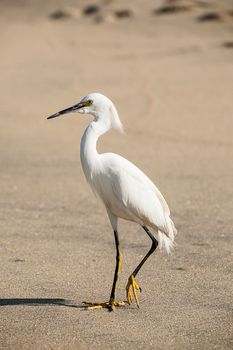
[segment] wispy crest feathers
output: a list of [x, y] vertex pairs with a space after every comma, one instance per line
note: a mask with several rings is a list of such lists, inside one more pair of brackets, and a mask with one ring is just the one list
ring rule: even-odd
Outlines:
[[123, 130], [123, 126], [120, 119], [117, 111], [114, 105], [112, 103], [111, 106], [109, 108], [109, 112], [111, 116], [111, 123], [113, 128], [120, 131], [121, 132], [125, 131]]

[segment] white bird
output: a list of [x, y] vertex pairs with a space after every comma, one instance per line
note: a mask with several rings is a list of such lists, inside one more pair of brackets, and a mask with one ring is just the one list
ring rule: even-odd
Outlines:
[[[139, 302], [137, 294], [137, 290], [141, 290], [135, 280], [135, 277], [149, 256], [154, 252], [158, 245], [165, 248], [168, 254], [174, 244], [174, 238], [176, 231], [174, 224], [170, 217], [170, 210], [164, 198], [158, 189], [154, 184], [142, 171], [129, 161], [119, 155], [112, 153], [108, 153], [98, 154], [96, 147], [98, 138], [112, 128], [122, 131], [122, 125], [115, 107], [111, 100], [99, 93], [91, 93], [86, 96], [77, 104], [52, 115], [48, 119], [54, 118], [69, 113], [76, 112], [93, 116], [93, 120], [86, 129], [81, 139], [80, 154], [81, 162], [84, 174], [93, 191], [102, 201], [106, 209], [114, 233], [116, 248], [116, 266], [111, 293], [109, 301], [104, 303], [88, 302], [84, 302], [88, 307], [88, 309], [96, 309], [105, 307], [112, 311], [117, 306], [124, 306], [125, 302], [116, 302], [115, 297], [116, 287], [118, 276], [122, 261], [119, 243], [117, 227], [118, 218], [120, 218], [138, 223], [142, 227], [152, 240], [152, 246], [148, 252], [130, 276], [126, 288], [126, 295], [128, 304], [131, 304], [132, 300], [131, 287], [137, 306], [139, 306]], [[148, 227], [149, 227], [158, 235], [158, 242], [151, 232]]]

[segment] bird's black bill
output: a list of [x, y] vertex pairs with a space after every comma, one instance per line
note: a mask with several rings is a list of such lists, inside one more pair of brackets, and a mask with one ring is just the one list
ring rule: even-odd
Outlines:
[[79, 103], [71, 107], [67, 108], [52, 115], [46, 118], [49, 119], [50, 119], [58, 117], [65, 114], [74, 112], [83, 107], [82, 103]]

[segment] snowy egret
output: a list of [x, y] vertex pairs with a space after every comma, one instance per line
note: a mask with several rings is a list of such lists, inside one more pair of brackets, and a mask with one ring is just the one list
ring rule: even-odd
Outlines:
[[[148, 252], [130, 276], [126, 288], [126, 295], [128, 304], [132, 303], [132, 292], [135, 299], [137, 306], [139, 306], [137, 291], [141, 289], [135, 280], [135, 277], [149, 256], [154, 252], [158, 245], [163, 248], [169, 253], [174, 244], [174, 238], [176, 231], [174, 224], [170, 217], [170, 210], [164, 198], [160, 192], [150, 179], [138, 168], [133, 164], [124, 158], [116, 154], [110, 153], [99, 154], [96, 149], [96, 145], [98, 138], [112, 128], [122, 130], [122, 125], [116, 109], [113, 103], [105, 96], [99, 93], [91, 93], [84, 97], [78, 104], [51, 115], [48, 119], [54, 118], [69, 113], [75, 112], [92, 115], [94, 119], [86, 129], [81, 139], [80, 156], [82, 166], [85, 176], [93, 191], [102, 201], [105, 207], [110, 220], [114, 235], [116, 247], [116, 265], [111, 293], [109, 301], [104, 303], [88, 302], [84, 302], [88, 307], [88, 309], [97, 309], [105, 307], [112, 311], [117, 306], [124, 306], [125, 302], [117, 302], [115, 299], [116, 285], [122, 261], [118, 236], [117, 223], [119, 218], [135, 222], [141, 225], [152, 241], [152, 246]], [[151, 232], [148, 227], [149, 227], [157, 234], [158, 242]]]

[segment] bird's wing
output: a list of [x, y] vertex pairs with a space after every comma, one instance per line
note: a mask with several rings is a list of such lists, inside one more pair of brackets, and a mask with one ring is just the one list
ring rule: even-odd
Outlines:
[[114, 154], [103, 154], [103, 161], [107, 176], [105, 179], [105, 184], [111, 184], [112, 191], [117, 199], [119, 205], [124, 206], [124, 209], [130, 213], [133, 218], [137, 217], [144, 223], [151, 224], [166, 232], [166, 223], [165, 214], [170, 214], [168, 206], [165, 200], [160, 192], [150, 179], [137, 167], [126, 159]]

